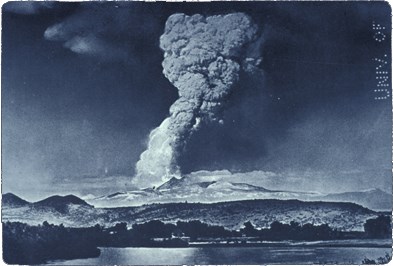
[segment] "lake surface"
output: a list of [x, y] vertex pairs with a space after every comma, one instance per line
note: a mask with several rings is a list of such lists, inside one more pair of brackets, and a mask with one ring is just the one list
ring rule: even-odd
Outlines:
[[62, 261], [53, 261], [52, 263], [58, 265], [150, 265], [165, 264], [169, 265], [192, 264], [337, 264], [361, 264], [362, 260], [366, 257], [370, 259], [376, 259], [383, 256], [387, 253], [391, 254], [391, 248], [373, 247], [374, 248], [362, 247], [297, 247], [199, 247], [177, 248], [101, 248], [101, 254], [98, 258], [81, 259]]

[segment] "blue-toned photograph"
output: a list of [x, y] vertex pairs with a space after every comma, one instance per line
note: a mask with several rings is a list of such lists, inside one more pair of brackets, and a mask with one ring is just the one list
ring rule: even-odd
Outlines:
[[385, 1], [311, 2], [284, 1], [268, 2], [169, 2], [95, 1], [72, 2], [32, 1], [12, 1], [2, 4], [1, 102], [2, 260], [10, 265], [167, 265], [366, 264], [386, 264], [392, 260], [392, 159], [391, 6]]

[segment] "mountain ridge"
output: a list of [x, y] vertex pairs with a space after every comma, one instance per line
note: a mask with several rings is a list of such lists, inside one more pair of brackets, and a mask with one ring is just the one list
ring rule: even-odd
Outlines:
[[358, 191], [352, 191], [337, 193], [331, 193], [321, 197], [317, 198], [324, 201], [329, 201], [331, 200], [343, 202], [354, 202], [356, 203], [374, 210], [392, 210], [392, 196], [384, 191], [380, 189], [376, 188], [366, 190]]
[[34, 202], [30, 202], [23, 199], [19, 197], [12, 193], [7, 193], [2, 196], [2, 206], [7, 208], [18, 207], [30, 207], [36, 209], [40, 209], [51, 208], [57, 211], [61, 212], [65, 212], [70, 205], [75, 205], [89, 207], [94, 207], [82, 199], [72, 194], [64, 196], [56, 195], [50, 196], [44, 199]]
[[113, 193], [109, 195], [86, 199], [87, 202], [99, 207], [114, 207], [137, 206], [142, 204], [159, 202], [163, 203], [176, 202], [199, 202], [208, 203], [226, 201], [257, 199], [279, 199], [283, 200], [292, 199], [298, 199], [304, 201], [325, 201], [352, 202], [377, 211], [387, 211], [392, 209], [391, 195], [379, 189], [370, 189], [363, 191], [324, 194], [322, 193], [297, 191], [277, 190], [272, 190], [261, 186], [253, 185], [243, 182], [230, 182], [230, 180], [201, 177], [203, 178], [184, 176], [180, 178], [173, 177], [161, 185], [156, 188], [151, 188]]

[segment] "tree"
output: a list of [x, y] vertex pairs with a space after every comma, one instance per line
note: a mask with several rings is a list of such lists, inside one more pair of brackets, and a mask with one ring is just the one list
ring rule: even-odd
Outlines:
[[385, 238], [390, 238], [392, 233], [391, 230], [392, 230], [391, 223], [391, 218], [388, 216], [381, 215], [374, 219], [368, 219], [364, 225], [364, 229], [366, 234], [368, 237]]
[[257, 235], [257, 231], [254, 227], [252, 223], [249, 221], [248, 221], [244, 223], [244, 227], [245, 228], [241, 229], [241, 233], [243, 233], [247, 236], [255, 236]]
[[114, 227], [113, 228], [114, 231], [119, 233], [120, 232], [126, 232], [127, 230], [127, 223], [123, 222], [119, 223], [116, 223]]

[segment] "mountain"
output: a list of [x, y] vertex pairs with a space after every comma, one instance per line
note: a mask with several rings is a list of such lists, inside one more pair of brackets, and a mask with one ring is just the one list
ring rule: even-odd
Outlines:
[[249, 184], [245, 182], [231, 182], [231, 179], [220, 176], [205, 176], [187, 175], [180, 178], [173, 177], [166, 182], [156, 188], [148, 188], [140, 190], [126, 191], [114, 193], [106, 196], [84, 198], [87, 202], [95, 206], [102, 207], [118, 207], [137, 206], [142, 204], [155, 203], [191, 202], [210, 203], [226, 201], [257, 199], [296, 199], [304, 201], [321, 201], [352, 202], [377, 211], [390, 211], [392, 208], [392, 195], [378, 189], [371, 189], [369, 190], [327, 194], [322, 193], [276, 190], [271, 190], [260, 186]]
[[85, 227], [100, 224], [107, 227], [120, 222], [125, 222], [130, 226], [135, 223], [141, 223], [156, 219], [165, 222], [175, 223], [179, 220], [184, 221], [197, 220], [214, 225], [221, 225], [229, 229], [240, 229], [246, 221], [251, 221], [256, 227], [267, 228], [274, 221], [286, 222], [295, 221], [301, 224], [311, 223], [316, 225], [326, 223], [334, 228], [342, 230], [363, 230], [363, 225], [367, 219], [376, 217], [378, 213], [353, 203], [325, 202], [307, 202], [296, 200], [285, 200], [263, 199], [261, 200], [249, 200], [213, 203], [208, 204], [200, 203], [175, 203], [153, 204], [132, 207], [110, 208], [96, 208], [87, 204], [73, 204], [66, 200], [68, 208], [65, 212], [62, 208], [51, 207], [37, 208], [37, 204], [30, 204], [26, 207], [3, 208], [3, 221], [18, 221], [34, 225], [41, 224], [45, 221], [55, 224], [63, 224], [70, 227]]
[[89, 207], [94, 207], [83, 200], [73, 195], [61, 196], [55, 195], [34, 203], [32, 205], [37, 208], [52, 208], [58, 211], [65, 212], [69, 206], [70, 205], [79, 205]]
[[95, 208], [83, 200], [73, 195], [61, 196], [55, 195], [42, 200], [37, 202], [32, 203], [24, 200], [17, 196], [11, 193], [7, 193], [2, 196], [2, 203], [3, 211], [8, 208], [9, 213], [25, 211], [36, 211], [45, 214], [52, 212], [65, 213], [69, 212], [73, 209], [82, 207], [85, 208]]
[[2, 206], [5, 207], [14, 207], [19, 206], [19, 207], [28, 205], [29, 203], [29, 202], [11, 193], [7, 193], [3, 195], [2, 196]]
[[385, 192], [376, 188], [362, 191], [356, 191], [340, 193], [334, 193], [323, 196], [318, 198], [319, 200], [326, 201], [354, 202], [370, 209], [380, 211], [385, 211], [392, 210], [392, 195]]
[[150, 188], [139, 190], [120, 192], [104, 196], [93, 198], [92, 197], [86, 198], [86, 201], [95, 206], [102, 207], [119, 207], [136, 206], [149, 203], [193, 202], [210, 203], [216, 202], [240, 200], [255, 199], [303, 199], [317, 195], [314, 193], [270, 190], [263, 187], [249, 184], [242, 182], [230, 182], [226, 180], [218, 179], [197, 178], [188, 176], [180, 178], [173, 177], [160, 186], [154, 189]]
[[167, 181], [157, 188], [159, 190], [173, 189], [176, 188], [181, 187], [182, 182], [184, 178], [179, 179], [175, 177], [173, 177]]

